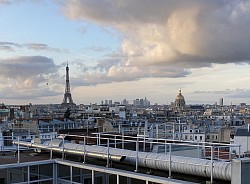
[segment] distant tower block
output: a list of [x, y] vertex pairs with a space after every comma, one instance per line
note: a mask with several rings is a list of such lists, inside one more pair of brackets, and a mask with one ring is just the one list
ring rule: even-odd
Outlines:
[[67, 107], [75, 105], [73, 102], [72, 96], [70, 90], [69, 75], [69, 69], [68, 64], [67, 62], [66, 71], [66, 82], [65, 91], [64, 98], [62, 104], [64, 106], [69, 106]]
[[224, 101], [223, 98], [220, 98], [219, 101], [219, 105], [222, 106], [224, 105]]

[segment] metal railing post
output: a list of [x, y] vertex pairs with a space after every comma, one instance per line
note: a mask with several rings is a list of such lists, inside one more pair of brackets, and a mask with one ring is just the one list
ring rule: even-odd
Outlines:
[[30, 166], [27, 166], [27, 183], [30, 183]]
[[207, 148], [204, 142], [203, 145], [203, 158], [206, 158], [206, 152]]
[[214, 150], [214, 148], [215, 147], [211, 146], [211, 176], [210, 183], [212, 184], [213, 182], [213, 162], [214, 152], [213, 154]]
[[156, 126], [156, 138], [158, 142], [159, 136], [159, 128], [157, 123]]
[[99, 141], [98, 145], [102, 144], [101, 143], [101, 134], [99, 132], [99, 139], [98, 143]]
[[63, 146], [62, 155], [62, 159], [64, 159], [64, 147], [65, 139], [64, 141], [65, 137], [64, 135], [63, 137]]
[[199, 142], [197, 140], [197, 156], [199, 159]]
[[73, 169], [71, 165], [70, 167], [70, 181], [72, 184], [73, 180]]
[[116, 147], [117, 141], [116, 138], [116, 134], [115, 136], [115, 149]]
[[138, 172], [138, 157], [139, 147], [138, 143], [138, 139], [137, 137], [136, 144], [136, 167], [135, 172]]
[[53, 157], [52, 148], [52, 133], [50, 133], [50, 142], [51, 140], [50, 145], [50, 159], [54, 158]]
[[119, 184], [119, 175], [117, 173], [117, 184]]
[[229, 159], [231, 162], [232, 156], [232, 147], [229, 147]]
[[18, 149], [17, 154], [17, 159], [18, 157], [17, 162], [18, 163], [20, 163], [20, 137], [18, 135], [17, 140], [18, 138], [18, 147], [17, 147]]
[[107, 139], [107, 163], [106, 167], [109, 167], [109, 139]]
[[217, 150], [218, 154], [217, 152], [218, 162], [220, 159], [220, 149], [221, 148], [217, 147]]
[[95, 179], [94, 170], [92, 170], [92, 184], [95, 184]]
[[167, 148], [166, 140], [165, 141], [164, 147], [165, 149], [165, 156], [167, 151], [166, 146]]
[[239, 159], [241, 156], [241, 149], [239, 144]]
[[[40, 166], [38, 164], [37, 168], [38, 178], [36, 179], [40, 180]], [[54, 163], [53, 165], [53, 176], [54, 174]], [[54, 179], [53, 178], [53, 180], [54, 180]]]
[[55, 163], [53, 163], [53, 184], [57, 184], [58, 174], [58, 165]]
[[84, 184], [83, 176], [82, 169], [80, 169], [80, 183]]
[[143, 147], [143, 152], [145, 152], [146, 148], [146, 138], [144, 133]]
[[104, 178], [103, 176], [102, 183], [105, 184], [109, 184], [110, 182], [109, 174], [107, 173], [103, 174], [106, 176]]
[[124, 149], [124, 132], [122, 132], [122, 149]]
[[169, 147], [169, 174], [168, 178], [171, 178], [171, 168], [172, 170], [171, 166], [172, 167], [171, 163], [172, 165], [171, 161], [171, 157], [172, 147], [170, 142]]
[[86, 161], [86, 136], [84, 136], [84, 156], [83, 160], [84, 158], [83, 163], [87, 162]]

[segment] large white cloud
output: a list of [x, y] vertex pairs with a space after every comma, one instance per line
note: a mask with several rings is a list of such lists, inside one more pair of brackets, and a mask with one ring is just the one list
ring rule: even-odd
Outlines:
[[8, 0], [0, 0], [0, 4], [9, 4], [11, 2]]
[[96, 24], [100, 26], [113, 29], [122, 34], [120, 53], [123, 59], [117, 59], [117, 62], [113, 62], [109, 65], [104, 66], [106, 73], [100, 73], [106, 77], [108, 82], [112, 78], [117, 81], [122, 80], [129, 80], [147, 77], [181, 77], [191, 73], [187, 70], [191, 68], [209, 66], [213, 63], [228, 63], [249, 62], [250, 58], [250, 0], [226, 0], [222, 1], [214, 0], [205, 0], [201, 1], [191, 0], [180, 0], [176, 1], [168, 0], [125, 0], [104, 0], [88, 1], [90, 0], [74, 1], [68, 0], [61, 3], [65, 15], [72, 19], [78, 19]]
[[18, 89], [11, 87], [7, 87], [0, 90], [0, 98], [7, 99], [12, 99], [21, 100], [19, 99], [25, 100], [29, 100], [33, 99], [46, 97], [53, 96], [62, 95], [62, 93], [52, 90], [48, 88], [43, 88], [37, 89], [38, 88], [27, 89]]
[[29, 99], [47, 96], [51, 96], [61, 94], [56, 89], [51, 84], [50, 86], [50, 81], [56, 80], [52, 77], [58, 73], [59, 66], [55, 65], [52, 59], [42, 56], [18, 56], [20, 57], [6, 58], [0, 58], [0, 77], [1, 81], [0, 88], [0, 97], [6, 99]]
[[20, 57], [6, 58], [0, 58], [0, 65], [1, 63], [0, 71], [0, 75], [6, 78], [21, 78], [25, 79], [29, 77], [36, 76], [42, 74], [46, 74], [53, 73], [57, 71], [57, 67], [54, 63], [52, 59], [42, 56], [18, 56]]
[[17, 50], [15, 49], [20, 49], [20, 48], [32, 50], [38, 51], [42, 51], [57, 52], [69, 52], [68, 50], [64, 49], [53, 48], [48, 46], [47, 44], [39, 43], [29, 43], [21, 44], [10, 42], [0, 42], [0, 52], [1, 50], [4, 51], [13, 51], [13, 52]]

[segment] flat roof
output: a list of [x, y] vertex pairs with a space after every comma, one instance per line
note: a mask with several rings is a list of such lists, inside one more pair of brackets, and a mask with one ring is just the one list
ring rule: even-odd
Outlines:
[[[34, 154], [34, 151], [32, 150], [23, 150], [21, 151], [20, 152], [20, 163], [25, 162], [29, 162], [45, 160], [49, 159], [49, 154]], [[9, 164], [17, 164], [18, 159], [17, 154], [17, 152], [13, 151], [9, 151], [7, 152], [0, 152], [0, 165]]]

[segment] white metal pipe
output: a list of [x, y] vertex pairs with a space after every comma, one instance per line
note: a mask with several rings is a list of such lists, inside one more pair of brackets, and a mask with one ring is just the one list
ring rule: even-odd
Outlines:
[[[213, 160], [213, 169], [211, 169], [211, 160], [178, 156], [171, 155], [171, 171], [181, 173], [200, 176], [205, 177], [211, 177], [211, 170], [213, 170], [213, 178], [216, 179], [227, 180], [231, 180], [231, 162], [218, 162]], [[169, 155], [152, 153], [150, 152], [142, 152], [138, 151], [138, 166], [140, 166], [155, 169], [164, 170], [168, 171], [170, 167], [169, 166]], [[137, 152], [135, 151], [123, 149], [113, 148], [109, 148], [110, 159], [114, 161], [123, 161], [129, 164], [136, 165], [136, 160]], [[99, 146], [92, 146], [86, 145], [86, 156], [107, 160], [107, 147]], [[65, 154], [71, 154], [83, 156], [84, 154], [84, 145], [69, 143], [65, 143], [64, 148]], [[23, 146], [38, 148], [46, 150], [49, 150], [50, 141], [45, 142], [44, 144], [32, 143], [21, 141], [18, 143]], [[62, 147], [52, 147], [53, 151], [62, 152]], [[12, 144], [18, 144], [15, 140]]]
[[[85, 144], [85, 147], [84, 145], [69, 143], [65, 143], [63, 148], [63, 144], [62, 147], [56, 147], [54, 146], [51, 148], [50, 143], [51, 145], [50, 141], [45, 141], [44, 144], [34, 143], [23, 141], [19, 141], [19, 145], [22, 146], [24, 146], [32, 148], [39, 148], [41, 149], [50, 151], [50, 149], [51, 149], [55, 152], [63, 153], [64, 151], [64, 154], [70, 154], [75, 155], [84, 156], [84, 153], [87, 156], [96, 158], [105, 159], [105, 160], [108, 158], [107, 153], [107, 147], [99, 146], [90, 146]], [[124, 160], [125, 158], [126, 157], [121, 154], [120, 153], [114, 154], [116, 152], [113, 152], [109, 154], [109, 156], [110, 160], [120, 162]], [[13, 140], [13, 144], [18, 144], [18, 142], [14, 141]]]
[[[171, 155], [171, 170], [172, 172], [176, 172], [207, 177], [211, 177], [211, 173], [210, 160], [195, 158], [177, 156]], [[139, 152], [139, 158], [138, 162], [139, 166], [141, 166], [156, 169], [165, 170], [169, 170], [169, 155], [151, 153]], [[213, 178], [225, 180], [231, 180], [231, 164], [227, 162], [215, 162], [214, 160], [213, 165]], [[126, 150], [121, 150], [122, 152], [126, 157], [124, 161], [128, 163], [134, 164], [135, 162], [135, 153], [131, 153], [134, 151]]]

